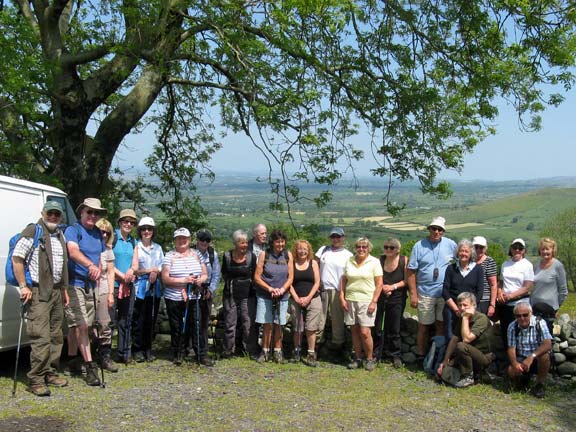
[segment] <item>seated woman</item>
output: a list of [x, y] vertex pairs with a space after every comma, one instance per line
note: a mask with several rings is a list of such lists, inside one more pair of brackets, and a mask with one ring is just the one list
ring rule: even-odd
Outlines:
[[476, 310], [476, 296], [469, 292], [463, 292], [457, 296], [457, 301], [459, 312], [454, 333], [448, 344], [443, 361], [436, 372], [441, 377], [445, 367], [452, 361], [460, 369], [461, 379], [454, 385], [461, 388], [475, 384], [474, 372], [478, 373], [487, 367], [495, 359], [492, 350], [492, 324], [486, 315]]
[[292, 253], [294, 257], [294, 280], [290, 289], [291, 298], [290, 303], [293, 320], [295, 355], [294, 360], [300, 360], [301, 335], [304, 327], [307, 341], [307, 355], [303, 360], [306, 365], [313, 367], [317, 366], [315, 347], [317, 333], [320, 328], [322, 312], [322, 304], [319, 293], [320, 278], [318, 262], [313, 259], [313, 252], [311, 244], [305, 240], [296, 240], [293, 246]]
[[455, 318], [459, 316], [460, 312], [459, 308], [456, 302], [458, 295], [463, 292], [470, 292], [474, 294], [476, 298], [481, 298], [484, 286], [484, 275], [482, 266], [475, 264], [476, 255], [472, 243], [467, 239], [463, 239], [457, 244], [456, 255], [456, 262], [448, 266], [446, 270], [443, 286], [443, 297], [445, 301], [445, 305], [443, 313], [446, 339], [448, 342], [452, 336]]
[[355, 356], [354, 360], [348, 365], [348, 369], [356, 369], [361, 366], [363, 357], [365, 358], [365, 370], [372, 371], [376, 366], [376, 360], [373, 355], [373, 341], [370, 328], [374, 326], [378, 298], [382, 289], [383, 271], [379, 260], [369, 254], [374, 246], [366, 237], [360, 237], [355, 244], [355, 255], [347, 261], [341, 283], [340, 300], [345, 316], [345, 324], [351, 326], [352, 339]]
[[234, 248], [224, 254], [221, 272], [224, 280], [223, 300], [224, 322], [223, 358], [229, 358], [240, 348], [236, 346], [237, 341], [241, 343], [243, 350], [254, 356], [258, 351], [258, 346], [250, 338], [251, 328], [255, 325], [256, 299], [254, 288], [254, 274], [256, 266], [256, 257], [253, 252], [248, 250], [248, 238], [247, 233], [241, 230], [236, 230], [232, 236]]

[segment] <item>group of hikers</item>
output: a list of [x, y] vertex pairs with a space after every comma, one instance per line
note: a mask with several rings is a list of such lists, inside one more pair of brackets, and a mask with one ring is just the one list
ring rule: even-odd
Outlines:
[[[63, 342], [62, 323], [65, 315], [68, 329], [67, 363], [63, 374], [83, 376], [89, 386], [104, 385], [104, 372], [118, 372], [117, 363], [154, 361], [153, 342], [160, 301], [164, 300], [170, 328], [171, 360], [177, 366], [191, 355], [200, 364], [211, 368], [215, 362], [208, 352], [208, 331], [214, 293], [223, 278], [223, 325], [222, 358], [247, 354], [256, 361], [284, 363], [283, 328], [291, 318], [294, 351], [285, 356], [315, 368], [319, 344], [335, 355], [346, 353], [346, 327], [350, 326], [353, 354], [347, 368], [373, 370], [379, 361], [390, 361], [394, 367], [403, 367], [400, 330], [407, 299], [418, 312], [417, 362], [424, 367], [432, 338], [442, 337], [446, 342], [443, 356], [435, 360], [434, 373], [460, 388], [474, 384], [496, 358], [493, 322], [499, 321], [508, 364], [506, 374], [517, 386], [528, 388], [531, 373], [538, 375], [531, 393], [543, 398], [545, 380], [549, 369], [553, 318], [567, 295], [566, 276], [562, 264], [556, 258], [556, 243], [551, 239], [542, 239], [538, 246], [541, 261], [533, 266], [525, 257], [526, 245], [523, 239], [513, 239], [498, 278], [496, 262], [486, 254], [488, 241], [480, 236], [455, 242], [445, 236], [445, 218], [435, 217], [427, 227], [428, 236], [415, 244], [409, 257], [400, 254], [401, 244], [397, 238], [386, 239], [381, 257], [372, 257], [373, 244], [366, 236], [355, 240], [353, 252], [346, 249], [344, 228], [334, 227], [329, 234], [330, 243], [314, 252], [308, 240], [296, 240], [289, 251], [286, 236], [280, 229], [268, 233], [265, 224], [254, 225], [251, 239], [243, 229], [232, 233], [233, 248], [219, 256], [212, 246], [212, 233], [204, 228], [193, 234], [184, 226], [174, 231], [174, 248], [165, 254], [154, 238], [157, 224], [149, 215], [138, 219], [133, 209], [121, 210], [115, 229], [98, 199], [86, 198], [76, 209], [79, 221], [61, 231], [63, 210], [60, 203], [48, 200], [37, 223], [26, 226], [14, 248], [12, 262], [23, 303], [27, 309], [27, 330], [31, 343], [29, 391], [38, 396], [50, 396], [50, 387], [65, 387], [69, 381], [58, 373]], [[113, 326], [119, 332], [114, 359], [112, 355]], [[328, 318], [331, 332], [324, 332]]]

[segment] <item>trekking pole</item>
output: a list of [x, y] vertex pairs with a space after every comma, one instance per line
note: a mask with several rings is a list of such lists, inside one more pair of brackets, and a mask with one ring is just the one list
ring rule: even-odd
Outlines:
[[196, 336], [196, 353], [197, 361], [200, 365], [200, 336], [201, 314], [200, 301], [202, 289], [201, 286], [198, 286], [196, 291], [195, 314], [195, 320], [196, 330], [195, 328]]
[[[95, 286], [92, 290], [95, 316], [94, 321], [94, 327], [96, 331], [96, 336], [98, 344], [97, 346], [98, 352], [100, 359], [99, 364], [100, 362], [100, 368], [102, 380], [101, 381], [101, 387], [104, 388], [106, 387], [104, 375], [103, 359], [102, 357], [100, 335], [100, 324], [98, 316], [98, 305], [96, 297], [96, 290]], [[100, 288], [99, 287], [99, 282], [98, 280], [96, 287]]]
[[296, 331], [297, 331], [297, 340], [296, 355], [298, 359], [300, 359], [301, 353], [302, 332], [303, 330], [303, 308], [300, 304], [299, 307], [299, 312]]
[[128, 364], [131, 352], [131, 335], [132, 319], [134, 307], [135, 299], [135, 286], [131, 283], [127, 285], [129, 286], [130, 292], [129, 302], [126, 327], [124, 349], [125, 363], [126, 367]]
[[152, 345], [154, 337], [155, 315], [155, 291], [156, 283], [152, 284], [148, 279], [148, 287], [151, 291], [152, 297], [152, 305], [151, 318], [150, 339], [149, 344], [150, 356], [152, 352]]
[[186, 286], [187, 296], [185, 303], [185, 309], [182, 326], [181, 336], [179, 342], [179, 352], [175, 354], [178, 357], [183, 350], [186, 337], [187, 337], [187, 325], [189, 305], [190, 296], [192, 291], [192, 284], [188, 283]]
[[272, 347], [272, 351], [274, 350], [275, 346], [275, 332], [276, 334], [275, 318], [277, 315], [278, 319], [278, 324], [280, 323], [279, 308], [278, 300], [273, 298], [272, 303], [272, 313], [273, 317], [272, 322], [272, 339], [271, 343]]
[[19, 357], [21, 345], [22, 332], [23, 328], [23, 323], [25, 315], [26, 303], [21, 303], [20, 317], [19, 334], [18, 338], [16, 354], [15, 367], [14, 377], [13, 382], [12, 397], [16, 397], [15, 396], [17, 385], [17, 375], [18, 371]]

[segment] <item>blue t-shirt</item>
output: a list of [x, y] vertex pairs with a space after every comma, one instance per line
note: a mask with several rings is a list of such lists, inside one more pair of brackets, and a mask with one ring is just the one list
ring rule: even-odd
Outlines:
[[[438, 242], [432, 242], [427, 238], [418, 241], [414, 246], [411, 253], [408, 268], [416, 272], [416, 281], [418, 293], [425, 296], [434, 297], [442, 297], [442, 291], [445, 272], [447, 267], [453, 259], [457, 246], [453, 240], [444, 237]], [[434, 269], [437, 269], [437, 277], [434, 279]]]
[[[95, 227], [89, 231], [78, 222], [66, 228], [65, 233], [66, 243], [72, 242], [78, 244], [79, 250], [94, 264], [99, 266], [101, 254], [105, 249], [105, 245], [99, 229]], [[77, 263], [72, 259], [68, 259], [69, 279], [69, 284], [72, 286], [84, 287], [84, 281], [88, 276], [88, 268]]]
[[[131, 266], [134, 253], [134, 249], [136, 242], [130, 234], [125, 241], [120, 234], [120, 229], [115, 229], [115, 233], [117, 241], [113, 249], [115, 257], [115, 267], [124, 274], [129, 270]], [[119, 283], [117, 280], [115, 283], [115, 287], [119, 287]]]

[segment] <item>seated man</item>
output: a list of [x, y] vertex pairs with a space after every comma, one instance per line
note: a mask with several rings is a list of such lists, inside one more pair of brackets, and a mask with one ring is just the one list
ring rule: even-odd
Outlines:
[[506, 371], [513, 383], [518, 383], [526, 387], [529, 383], [531, 374], [537, 373], [537, 383], [532, 389], [532, 394], [538, 398], [543, 398], [545, 394], [544, 384], [550, 367], [550, 357], [549, 353], [552, 347], [552, 337], [544, 319], [537, 319], [532, 314], [532, 306], [526, 302], [519, 302], [513, 309], [515, 320], [508, 326], [507, 337], [508, 344], [507, 353], [510, 365]]
[[461, 371], [461, 378], [454, 386], [463, 388], [474, 384], [474, 372], [479, 372], [487, 367], [494, 360], [494, 355], [491, 351], [492, 324], [486, 315], [476, 310], [477, 303], [475, 295], [469, 292], [463, 292], [456, 297], [460, 315], [457, 320], [453, 335], [448, 344], [443, 361], [438, 368], [437, 372], [440, 377], [445, 367], [452, 358]]

